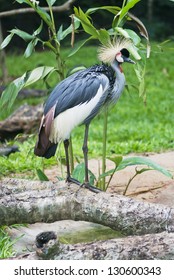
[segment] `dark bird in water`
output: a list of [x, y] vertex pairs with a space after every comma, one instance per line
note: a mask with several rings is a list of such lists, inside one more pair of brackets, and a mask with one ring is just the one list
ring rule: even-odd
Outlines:
[[129, 48], [132, 44], [130, 40], [121, 38], [114, 43], [108, 43], [108, 45], [100, 47], [98, 58], [104, 63], [100, 65], [95, 65], [87, 69], [76, 72], [59, 83], [54, 89], [47, 100], [44, 109], [44, 113], [41, 121], [38, 138], [34, 151], [35, 155], [42, 157], [49, 158], [55, 155], [58, 144], [62, 141], [64, 142], [67, 170], [67, 176], [66, 181], [80, 184], [79, 182], [70, 176], [69, 156], [68, 154], [69, 140], [72, 130], [77, 126], [83, 124], [85, 125], [85, 131], [83, 148], [85, 167], [85, 175], [84, 186], [94, 191], [98, 192], [98, 189], [89, 185], [88, 170], [88, 147], [87, 143], [89, 126], [91, 121], [101, 110], [105, 106], [116, 103], [120, 96], [125, 86], [125, 77], [121, 66], [123, 62], [136, 63], [129, 58]]

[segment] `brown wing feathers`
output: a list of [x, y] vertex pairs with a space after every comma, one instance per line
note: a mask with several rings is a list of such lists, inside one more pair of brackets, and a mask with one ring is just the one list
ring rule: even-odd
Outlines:
[[46, 156], [47, 158], [46, 154], [48, 150], [51, 146], [52, 146], [56, 144], [50, 142], [49, 138], [50, 134], [52, 121], [54, 120], [55, 111], [56, 105], [54, 105], [48, 112], [46, 115], [43, 115], [40, 126], [39, 131], [38, 140], [35, 146], [34, 153], [35, 155], [43, 157]]

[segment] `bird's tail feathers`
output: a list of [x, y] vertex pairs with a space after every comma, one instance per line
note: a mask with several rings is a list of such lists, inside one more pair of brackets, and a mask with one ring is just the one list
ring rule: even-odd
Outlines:
[[43, 115], [41, 122], [39, 130], [38, 140], [35, 146], [34, 150], [34, 154], [41, 157], [49, 158], [55, 155], [57, 144], [53, 143], [49, 140], [49, 138], [51, 127], [52, 122], [54, 119], [55, 107], [54, 105], [44, 117]]
[[51, 157], [55, 155], [57, 147], [58, 144], [51, 144], [50, 146], [46, 151], [43, 156], [44, 157], [48, 159]]

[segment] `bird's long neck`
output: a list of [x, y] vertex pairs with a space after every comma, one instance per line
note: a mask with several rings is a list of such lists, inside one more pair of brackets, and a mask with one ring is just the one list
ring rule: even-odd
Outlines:
[[125, 78], [124, 73], [123, 73], [121, 68], [117, 61], [115, 61], [111, 64], [111, 68], [112, 67], [116, 74], [116, 76], [112, 91], [112, 102], [115, 103], [116, 103], [122, 92], [124, 88], [125, 84]]

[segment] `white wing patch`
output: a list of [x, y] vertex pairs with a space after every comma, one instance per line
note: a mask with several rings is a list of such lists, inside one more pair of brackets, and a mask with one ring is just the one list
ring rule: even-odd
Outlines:
[[109, 85], [109, 80], [104, 89], [103, 88], [101, 84], [99, 88], [96, 95], [88, 102], [83, 103], [67, 110], [59, 114], [54, 120], [52, 124], [51, 129], [49, 140], [53, 143], [57, 143], [63, 140], [71, 138], [70, 137], [71, 131], [77, 126], [83, 123], [84, 120], [88, 117], [99, 101], [103, 94], [105, 92]]

